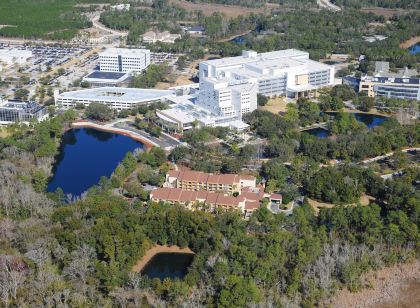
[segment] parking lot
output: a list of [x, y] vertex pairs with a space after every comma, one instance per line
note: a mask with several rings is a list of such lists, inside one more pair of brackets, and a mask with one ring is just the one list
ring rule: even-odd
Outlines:
[[[84, 47], [70, 47], [48, 46], [37, 46], [17, 45], [13, 45], [13, 48], [20, 50], [28, 50], [32, 52], [33, 56], [27, 64], [22, 71], [23, 72], [31, 73], [32, 72], [47, 72], [51, 68], [60, 66], [70, 61], [75, 58], [79, 57], [90, 50], [90, 48]], [[6, 44], [0, 43], [0, 49], [4, 49], [12, 47]]]

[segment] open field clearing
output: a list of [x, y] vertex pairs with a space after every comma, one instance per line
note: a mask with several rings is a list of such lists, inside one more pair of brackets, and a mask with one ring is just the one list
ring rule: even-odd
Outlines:
[[[321, 208], [333, 208], [335, 205], [331, 203], [320, 202], [313, 199], [308, 198], [308, 202], [310, 205], [315, 211], [318, 216], [318, 214]], [[374, 201], [374, 198], [370, 196], [366, 195], [362, 195], [359, 200], [360, 205], [364, 206], [369, 205], [369, 203]], [[354, 206], [357, 204], [348, 204], [350, 205], [345, 205], [348, 206]]]
[[376, 272], [372, 272], [367, 274], [362, 277], [362, 283], [367, 287], [359, 292], [353, 293], [346, 289], [338, 292], [329, 303], [324, 306], [329, 307], [346, 307], [350, 308], [355, 307], [361, 307], [384, 308], [399, 307], [412, 308], [417, 307], [420, 300], [420, 261], [414, 261], [414, 262], [382, 269]]
[[407, 14], [415, 11], [416, 10], [398, 9], [385, 8], [377, 7], [364, 7], [366, 8], [362, 8], [359, 10], [365, 13], [373, 13], [373, 14], [385, 17], [386, 19], [390, 19], [392, 16], [396, 15], [400, 16], [401, 15]]
[[239, 16], [246, 16], [252, 13], [262, 13], [267, 12], [271, 9], [259, 8], [255, 8], [227, 5], [211, 3], [194, 3], [183, 0], [169, 0], [174, 4], [187, 10], [188, 11], [202, 11], [205, 16], [209, 16], [217, 12], [222, 13], [229, 18], [235, 18]]
[[268, 102], [265, 106], [259, 107], [263, 110], [268, 111], [275, 114], [279, 114], [281, 112], [286, 112], [287, 108], [287, 103], [283, 98], [279, 97], [275, 98], [268, 99], [270, 100]]

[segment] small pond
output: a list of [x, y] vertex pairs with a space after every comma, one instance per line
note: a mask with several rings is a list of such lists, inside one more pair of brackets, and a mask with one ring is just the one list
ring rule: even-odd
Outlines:
[[177, 279], [175, 278], [182, 279], [187, 273], [188, 268], [193, 261], [194, 255], [189, 253], [158, 253], [148, 262], [141, 272], [142, 274], [147, 276], [151, 279], [158, 278], [162, 280], [166, 278]]
[[[388, 119], [386, 116], [377, 115], [373, 114], [357, 113], [353, 113], [353, 114], [358, 121], [363, 123], [370, 129], [380, 125]], [[333, 116], [334, 116], [338, 113], [336, 112], [326, 112], [326, 114]]]
[[415, 55], [419, 53], [420, 53], [420, 43], [418, 43], [414, 45], [409, 48], [409, 50], [410, 54]]
[[234, 38], [231, 40], [229, 41], [231, 42], [243, 45], [246, 44], [247, 40], [245, 35], [241, 36], [239, 36]]
[[324, 138], [328, 137], [330, 133], [329, 130], [328, 130], [321, 128], [314, 128], [304, 131], [304, 132], [320, 138]]
[[362, 122], [370, 129], [382, 124], [384, 122], [387, 120], [387, 117], [376, 115], [359, 113], [355, 113], [355, 118], [360, 122]]
[[53, 170], [53, 176], [48, 186], [48, 191], [53, 192], [59, 187], [67, 194], [78, 196], [95, 184], [97, 184], [101, 176], [110, 176], [120, 161], [123, 159], [127, 152], [135, 150], [137, 148], [143, 149], [143, 144], [132, 139], [126, 136], [87, 128], [69, 130], [63, 136], [60, 152]]

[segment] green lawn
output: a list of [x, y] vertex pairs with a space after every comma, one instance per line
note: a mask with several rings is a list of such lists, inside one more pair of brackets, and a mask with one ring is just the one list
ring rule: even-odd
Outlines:
[[73, 8], [77, 1], [71, 0], [0, 0], [0, 25], [11, 25], [0, 29], [0, 36], [34, 38], [63, 39], [69, 39], [73, 37], [79, 29], [90, 26], [90, 22]]

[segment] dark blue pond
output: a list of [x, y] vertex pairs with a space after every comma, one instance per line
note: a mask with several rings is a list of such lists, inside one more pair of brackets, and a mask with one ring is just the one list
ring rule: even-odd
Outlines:
[[414, 45], [409, 48], [409, 52], [414, 55], [420, 53], [420, 43], [418, 43]]
[[[358, 121], [363, 123], [370, 129], [371, 129], [379, 125], [380, 125], [387, 120], [387, 117], [378, 115], [371, 114], [357, 113], [353, 113], [353, 114]], [[333, 116], [337, 115], [337, 112], [327, 112], [325, 113]]]
[[321, 138], [325, 138], [329, 136], [329, 130], [324, 129], [320, 128], [312, 128], [314, 129], [310, 129], [303, 132], [308, 133], [314, 136]]
[[92, 186], [98, 183], [101, 176], [110, 176], [120, 161], [123, 159], [127, 152], [135, 150], [137, 148], [143, 148], [142, 144], [128, 137], [116, 134], [90, 129], [72, 129], [64, 134], [59, 154], [53, 171], [54, 175], [48, 186], [48, 191], [55, 191], [59, 186], [67, 194], [78, 196]]
[[380, 125], [387, 120], [387, 117], [369, 114], [356, 113], [355, 116], [355, 117], [359, 122], [363, 122], [369, 129], [373, 128], [379, 125]]
[[237, 43], [243, 45], [244, 45], [247, 41], [245, 36], [239, 36], [237, 37], [232, 39], [231, 42]]
[[142, 274], [147, 276], [151, 279], [155, 278], [159, 278], [162, 280], [166, 278], [177, 279], [175, 278], [182, 279], [187, 273], [187, 269], [191, 264], [193, 260], [193, 254], [181, 253], [158, 253], [148, 262], [141, 272]]

